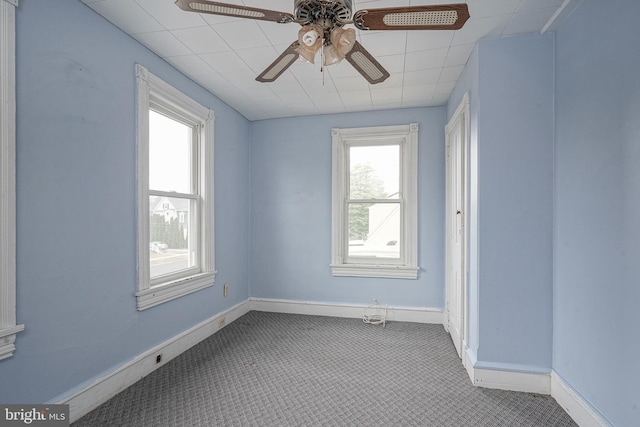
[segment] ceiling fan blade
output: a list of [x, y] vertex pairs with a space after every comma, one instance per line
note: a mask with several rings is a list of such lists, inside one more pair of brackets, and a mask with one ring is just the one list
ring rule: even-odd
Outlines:
[[390, 75], [386, 69], [356, 40], [352, 49], [346, 54], [345, 59], [371, 84], [375, 84], [380, 83], [387, 79]]
[[294, 22], [295, 19], [293, 15], [289, 13], [257, 8], [241, 5], [224, 3], [205, 0], [176, 0], [176, 4], [182, 9], [186, 11], [219, 15], [229, 16], [267, 21], [279, 23], [287, 23]]
[[426, 5], [420, 6], [398, 7], [360, 10], [354, 13], [353, 23], [359, 30], [459, 30], [470, 17], [467, 4], [460, 3], [458, 4]]
[[296, 50], [299, 46], [299, 42], [296, 40], [270, 65], [256, 78], [257, 81], [262, 82], [273, 82], [299, 58], [299, 54]]

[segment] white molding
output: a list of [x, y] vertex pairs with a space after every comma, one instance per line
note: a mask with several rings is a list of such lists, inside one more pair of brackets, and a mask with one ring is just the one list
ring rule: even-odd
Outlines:
[[473, 367], [473, 384], [480, 387], [494, 389], [523, 392], [543, 394], [549, 395], [551, 393], [550, 380], [550, 373], [527, 372], [523, 372]]
[[209, 272], [184, 279], [153, 287], [136, 293], [137, 301], [137, 308], [140, 312], [145, 309], [150, 308], [179, 297], [214, 285], [215, 272]]
[[362, 277], [385, 278], [416, 279], [418, 276], [419, 267], [414, 267], [387, 265], [374, 265], [352, 264], [332, 264], [331, 267], [333, 276], [340, 277]]
[[533, 366], [497, 363], [493, 364], [478, 362], [474, 353], [471, 349], [467, 347], [466, 341], [462, 352], [463, 364], [469, 376], [471, 383], [475, 386], [486, 388], [551, 395], [550, 374], [550, 370], [545, 369]]
[[[417, 279], [419, 271], [418, 262], [418, 139], [419, 126], [417, 122], [403, 125], [352, 128], [332, 128], [332, 222], [331, 271], [333, 276], [375, 277], [409, 279]], [[400, 145], [401, 155], [401, 183], [399, 203], [402, 207], [401, 252], [402, 259], [388, 260], [378, 259], [374, 260], [348, 256], [347, 245], [347, 183], [348, 177], [347, 152], [349, 144], [362, 145], [370, 145], [392, 141]]]
[[[249, 302], [245, 300], [235, 306], [204, 321], [149, 350], [137, 356], [130, 361], [103, 374], [99, 378], [79, 386], [76, 390], [68, 392], [55, 398], [49, 403], [70, 405], [70, 421], [74, 422], [117, 394], [195, 345], [214, 334], [219, 330], [249, 312]], [[162, 355], [161, 363], [156, 363], [157, 355]], [[224, 317], [224, 325], [219, 327], [219, 320]]]
[[[446, 234], [445, 243], [445, 303], [443, 324], [451, 336], [459, 356], [463, 359], [464, 343], [466, 339], [467, 331], [466, 323], [468, 317], [467, 294], [469, 261], [468, 257], [469, 231], [468, 221], [469, 203], [469, 152], [470, 148], [469, 127], [470, 106], [469, 101], [469, 93], [467, 91], [445, 127], [446, 161], [446, 171], [445, 230]], [[460, 125], [462, 136], [461, 146], [462, 156], [462, 205], [460, 209], [462, 233], [461, 252], [461, 279], [458, 305], [457, 309], [460, 313], [460, 323], [459, 328], [451, 328], [450, 308], [455, 294], [455, 281], [451, 274], [450, 266], [451, 262], [452, 243], [450, 238], [453, 225], [451, 214], [453, 210], [453, 203], [451, 197], [452, 180], [450, 176], [452, 163], [451, 152], [451, 133], [456, 130], [458, 122]]]
[[[136, 63], [135, 68], [137, 88], [136, 117], [137, 157], [136, 169], [137, 189], [137, 264], [138, 282], [136, 296], [138, 310], [144, 310], [193, 292], [212, 286], [215, 280], [214, 191], [214, 131], [215, 113], [189, 97], [150, 72], [142, 65]], [[157, 284], [150, 279], [149, 254], [148, 242], [150, 241], [149, 230], [149, 110], [152, 105], [176, 114], [199, 130], [197, 142], [197, 166], [198, 184], [196, 193], [198, 197], [198, 213], [191, 232], [198, 236], [198, 274], [189, 275], [185, 270], [175, 275], [161, 278], [164, 282]]]
[[[342, 304], [322, 302], [306, 301], [300, 301], [279, 299], [257, 298], [251, 297], [249, 300], [251, 310], [277, 313], [298, 314], [350, 318], [362, 318], [365, 310], [369, 305], [365, 304]], [[389, 306], [387, 309], [387, 321], [392, 321], [437, 324], [442, 324], [442, 310], [437, 308], [423, 307], [399, 307]]]
[[12, 356], [15, 349], [16, 334], [24, 329], [24, 325], [16, 325], [16, 199], [15, 176], [16, 113], [15, 90], [15, 8], [17, 2], [1, 1], [0, 6], [0, 360], [5, 359]]
[[551, 395], [557, 402], [571, 417], [580, 427], [605, 427], [613, 425], [602, 416], [574, 389], [555, 371], [552, 371], [550, 376], [551, 390]]

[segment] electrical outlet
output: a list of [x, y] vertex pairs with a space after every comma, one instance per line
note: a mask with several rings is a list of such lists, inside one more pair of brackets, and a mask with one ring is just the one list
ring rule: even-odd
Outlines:
[[226, 297], [228, 296], [229, 290], [229, 284], [227, 283], [225, 283], [223, 287], [223, 296]]
[[225, 317], [223, 316], [218, 319], [218, 324], [219, 328], [223, 328], [221, 327], [225, 326]]

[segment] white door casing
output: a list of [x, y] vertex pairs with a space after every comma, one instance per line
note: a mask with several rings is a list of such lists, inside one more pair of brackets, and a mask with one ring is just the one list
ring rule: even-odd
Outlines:
[[444, 321], [445, 327], [450, 334], [458, 354], [461, 358], [465, 340], [466, 299], [466, 201], [467, 171], [468, 111], [468, 95], [465, 94], [462, 102], [456, 110], [446, 128], [446, 257], [446, 296]]

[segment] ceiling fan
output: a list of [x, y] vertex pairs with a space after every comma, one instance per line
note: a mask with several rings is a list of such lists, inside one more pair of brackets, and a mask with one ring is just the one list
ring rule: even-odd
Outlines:
[[323, 65], [328, 66], [345, 59], [371, 84], [377, 84], [389, 78], [389, 73], [356, 39], [355, 30], [351, 28], [345, 30], [344, 25], [353, 24], [358, 30], [459, 30], [469, 18], [468, 6], [463, 3], [367, 9], [359, 10], [352, 14], [353, 0], [294, 0], [294, 14], [207, 0], [176, 0], [176, 4], [185, 11], [237, 17], [267, 21], [283, 24], [296, 23], [302, 26], [295, 41], [270, 65], [255, 79], [260, 82], [273, 82], [301, 56], [313, 64], [317, 53], [322, 48]]

